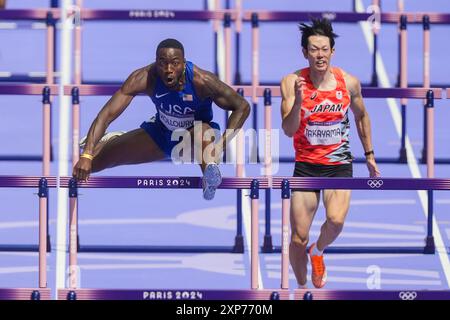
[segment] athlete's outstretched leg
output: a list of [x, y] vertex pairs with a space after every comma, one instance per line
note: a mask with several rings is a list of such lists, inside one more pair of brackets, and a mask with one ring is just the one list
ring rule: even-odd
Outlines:
[[220, 185], [222, 178], [218, 164], [215, 162], [217, 150], [214, 143], [218, 137], [216, 135], [216, 129], [209, 124], [204, 122], [202, 123], [197, 123], [191, 130], [191, 137], [193, 138], [194, 154], [194, 159], [199, 162], [203, 175], [203, 199], [210, 200], [214, 198], [216, 189]]
[[97, 148], [94, 153], [94, 158], [92, 164], [92, 172], [98, 172], [105, 169], [128, 164], [137, 164], [150, 162], [160, 160], [165, 158], [165, 154], [143, 128], [138, 128], [109, 140], [105, 143]]

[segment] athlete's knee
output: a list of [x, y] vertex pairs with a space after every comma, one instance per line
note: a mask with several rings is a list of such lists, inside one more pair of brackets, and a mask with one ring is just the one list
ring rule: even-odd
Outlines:
[[309, 242], [309, 238], [308, 234], [301, 233], [296, 231], [293, 231], [291, 237], [291, 244], [302, 249], [305, 249], [307, 246]]
[[345, 216], [343, 215], [332, 215], [327, 217], [327, 223], [328, 225], [334, 232], [339, 233], [343, 230], [344, 225], [345, 221]]

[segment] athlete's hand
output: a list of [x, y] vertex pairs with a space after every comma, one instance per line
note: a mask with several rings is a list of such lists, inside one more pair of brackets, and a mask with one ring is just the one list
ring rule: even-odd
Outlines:
[[381, 175], [376, 163], [375, 159], [374, 158], [370, 158], [366, 160], [366, 163], [369, 171], [369, 175], [371, 178], [380, 177]]
[[301, 102], [302, 100], [302, 91], [303, 89], [306, 84], [306, 81], [304, 77], [298, 76], [295, 82], [295, 88], [294, 86], [295, 92], [295, 98], [296, 102]]
[[88, 181], [92, 168], [92, 160], [85, 158], [80, 158], [74, 167], [73, 170], [72, 176], [78, 181]]

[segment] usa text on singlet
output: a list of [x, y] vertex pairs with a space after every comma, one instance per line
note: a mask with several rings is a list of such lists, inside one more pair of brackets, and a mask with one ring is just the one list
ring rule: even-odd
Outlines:
[[210, 122], [213, 116], [212, 107], [212, 99], [201, 100], [197, 95], [193, 84], [194, 66], [192, 62], [186, 60], [186, 68], [185, 72], [186, 82], [182, 91], [171, 91], [166, 87], [158, 76], [152, 97], [151, 98], [157, 109], [156, 120], [162, 123], [168, 130], [172, 131], [178, 129], [186, 129], [192, 127], [195, 121]]

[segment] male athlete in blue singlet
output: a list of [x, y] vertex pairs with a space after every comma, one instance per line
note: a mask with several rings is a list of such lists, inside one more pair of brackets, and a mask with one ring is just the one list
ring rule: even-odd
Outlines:
[[[203, 194], [205, 199], [209, 200], [213, 198], [217, 187], [221, 182], [221, 175], [217, 164], [226, 145], [243, 125], [250, 112], [250, 107], [247, 101], [213, 74], [197, 67], [191, 62], [185, 60], [183, 44], [174, 39], [166, 39], [159, 44], [156, 51], [156, 62], [134, 71], [101, 110], [93, 122], [86, 137], [80, 145], [84, 148], [79, 160], [73, 169], [73, 176], [79, 180], [87, 180], [91, 172], [96, 172], [119, 165], [144, 163], [160, 160], [170, 156], [173, 148], [181, 141], [171, 141], [174, 130], [184, 129], [189, 131], [195, 143], [201, 144], [202, 156], [199, 162], [203, 173]], [[157, 109], [156, 115], [147, 122], [142, 123], [140, 128], [124, 133], [113, 132], [105, 135], [107, 127], [125, 110], [132, 100], [137, 94], [146, 94], [151, 98]], [[206, 130], [219, 129], [217, 124], [213, 122], [212, 102], [224, 110], [231, 111], [226, 132], [215, 143], [212, 153], [205, 152], [212, 141], [203, 138]], [[194, 123], [197, 129], [200, 125], [202, 130], [194, 130]]]

